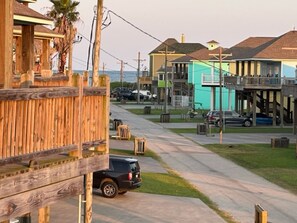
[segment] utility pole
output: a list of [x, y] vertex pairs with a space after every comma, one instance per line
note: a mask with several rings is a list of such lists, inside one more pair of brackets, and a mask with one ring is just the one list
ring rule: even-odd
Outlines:
[[210, 55], [215, 57], [215, 58], [219, 59], [219, 107], [220, 113], [219, 117], [220, 121], [219, 125], [220, 129], [220, 134], [219, 132], [220, 138], [220, 144], [222, 144], [223, 135], [222, 134], [223, 121], [222, 104], [222, 60], [229, 56], [232, 56], [232, 54], [222, 54], [222, 47], [219, 47], [219, 54], [210, 54]]
[[121, 61], [120, 74], [120, 80], [122, 89], [123, 87], [123, 73], [124, 63], [122, 59]]
[[101, 34], [102, 19], [103, 11], [103, 0], [98, 0], [97, 5], [97, 9], [96, 32], [95, 39], [94, 56], [94, 60], [93, 71], [92, 78], [93, 76], [92, 85], [95, 86], [99, 86], [99, 74], [98, 76], [100, 57], [100, 52]]
[[174, 51], [170, 51], [168, 52], [168, 47], [166, 44], [165, 51], [159, 51], [159, 53], [165, 54], [165, 68], [164, 72], [165, 80], [165, 92], [164, 109], [164, 113], [168, 113], [168, 107], [167, 109], [168, 101], [168, 82], [167, 65], [168, 60], [167, 57], [168, 53], [171, 53], [169, 54], [174, 53], [176, 52]]
[[[92, 85], [96, 87], [100, 86], [98, 72], [100, 53], [101, 32], [102, 19], [103, 9], [103, 0], [98, 0], [97, 7], [97, 11], [96, 32], [95, 38], [94, 57], [94, 62], [92, 78]], [[92, 187], [93, 177], [93, 173], [87, 173], [85, 176], [85, 192], [84, 219], [84, 223], [91, 223], [92, 221], [92, 194], [93, 192]]]
[[141, 103], [140, 102], [140, 93], [139, 95], [140, 87], [140, 63], [143, 61], [145, 61], [145, 59], [140, 59], [140, 52], [138, 52], [138, 59], [136, 59], [138, 63], [137, 74], [137, 104]]
[[92, 22], [91, 26], [90, 39], [88, 51], [87, 66], [86, 70], [88, 71], [89, 69], [89, 62], [91, 54], [91, 48], [93, 44], [92, 42], [93, 38], [93, 31], [94, 23], [96, 19], [97, 13], [97, 8], [96, 4], [93, 8], [94, 13]]

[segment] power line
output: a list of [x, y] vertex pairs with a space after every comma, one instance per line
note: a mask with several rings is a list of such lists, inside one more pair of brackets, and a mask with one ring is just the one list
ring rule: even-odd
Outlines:
[[[113, 14], [131, 26], [136, 29], [148, 36], [157, 41], [163, 44], [168, 47], [172, 47], [170, 48], [177, 50], [190, 57], [193, 59], [194, 59], [211, 67], [216, 68], [215, 66], [210, 63], [204, 61], [196, 58], [195, 57], [190, 55], [175, 47], [167, 44], [151, 34], [150, 34], [137, 26], [127, 20], [121, 16], [119, 15], [115, 12], [105, 7], [104, 7], [107, 11], [107, 13], [111, 13]], [[221, 69], [223, 71], [231, 74], [233, 74], [228, 71]]]
[[[101, 47], [100, 46], [100, 50], [113, 58], [120, 62], [121, 61], [123, 60], [113, 55], [107, 51], [105, 50]], [[83, 38], [89, 42], [90, 44], [91, 42], [88, 38], [83, 35], [84, 34], [79, 33], [81, 36]], [[133, 66], [126, 62], [125, 63], [126, 65], [136, 70], [137, 70], [137, 68]]]

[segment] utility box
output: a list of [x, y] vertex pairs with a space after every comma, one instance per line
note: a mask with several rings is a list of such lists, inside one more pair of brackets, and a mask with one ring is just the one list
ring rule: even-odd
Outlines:
[[146, 138], [140, 137], [136, 137], [134, 140], [134, 154], [136, 155], [141, 154], [143, 155], [145, 153], [146, 149]]

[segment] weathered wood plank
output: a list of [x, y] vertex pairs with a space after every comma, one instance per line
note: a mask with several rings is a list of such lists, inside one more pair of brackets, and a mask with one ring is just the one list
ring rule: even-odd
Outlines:
[[[0, 166], [6, 165], [7, 164], [18, 163], [23, 161], [24, 160], [30, 160], [55, 154], [58, 154], [67, 153], [71, 151], [79, 149], [77, 148], [79, 147], [75, 144], [65, 145], [67, 146], [58, 147], [41, 151], [38, 151], [33, 153], [29, 153], [22, 155], [10, 157], [4, 158], [6, 159], [0, 159]], [[97, 147], [105, 144], [105, 141], [103, 140], [93, 140], [95, 141], [85, 142], [84, 142], [82, 146], [83, 150], [87, 150], [92, 147]]]
[[[33, 88], [7, 89], [0, 89], [0, 101], [9, 100], [24, 100], [43, 99], [52, 98], [73, 97], [78, 97], [79, 92], [78, 88], [72, 87], [58, 87], [54, 88]], [[98, 87], [84, 87], [83, 94], [85, 96], [102, 96], [106, 95], [106, 88]]]
[[72, 179], [71, 179], [60, 182], [54, 184], [48, 185], [42, 188], [38, 188], [33, 191], [33, 190], [25, 192], [5, 198], [0, 200], [0, 222], [11, 218], [17, 217], [30, 212], [31, 210], [44, 207], [45, 206], [56, 202], [59, 200], [82, 193], [83, 187], [83, 177], [77, 177]]
[[15, 140], [16, 138], [15, 145], [16, 149], [15, 154], [16, 155], [22, 154], [22, 132], [23, 124], [22, 120], [23, 120], [24, 111], [22, 105], [23, 104], [22, 101], [17, 101], [16, 106], [16, 112], [17, 116], [16, 117], [16, 131]]
[[9, 196], [27, 191], [32, 190], [62, 181], [96, 171], [108, 168], [108, 155], [97, 155], [75, 160], [71, 162], [65, 163], [61, 165], [56, 165], [43, 168], [26, 172], [24, 167], [24, 173], [13, 176], [0, 179], [0, 200]]
[[49, 223], [50, 221], [50, 208], [48, 205], [47, 207], [41, 208], [39, 209], [38, 214], [38, 223]]
[[7, 101], [5, 102], [4, 103], [4, 114], [7, 114], [5, 115], [4, 116], [4, 121], [3, 138], [3, 152], [2, 157], [6, 158], [7, 157], [8, 143], [8, 132], [9, 116], [7, 115], [8, 113], [8, 109], [9, 111], [8, 106], [9, 102]]
[[24, 113], [22, 117], [23, 118], [22, 123], [22, 151], [21, 155], [27, 153], [27, 141], [28, 137], [27, 136], [28, 134], [26, 121], [28, 117], [28, 105], [29, 101], [24, 101], [23, 106]]
[[4, 105], [5, 103], [2, 101], [0, 101], [0, 158], [4, 157], [3, 156], [4, 148], [3, 144], [4, 132]]

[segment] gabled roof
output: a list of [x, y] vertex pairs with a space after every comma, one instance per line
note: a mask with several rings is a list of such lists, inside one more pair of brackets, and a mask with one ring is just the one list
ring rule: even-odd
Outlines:
[[230, 49], [223, 53], [232, 53], [232, 59], [236, 60], [245, 59], [297, 59], [297, 31], [290, 31], [278, 37], [251, 37], [230, 48]]
[[[187, 55], [176, 59], [170, 62], [175, 63], [188, 63], [191, 61], [199, 60], [203, 61], [216, 60], [218, 59], [214, 58], [212, 54], [219, 54], [219, 51], [220, 47], [217, 48], [212, 50], [209, 50], [206, 48], [201, 49], [191, 53]], [[222, 51], [228, 50], [223, 48], [222, 47]], [[230, 58], [225, 58], [225, 60], [228, 59]]]
[[[209, 60], [214, 59], [212, 54], [219, 54], [219, 49], [222, 47], [218, 47], [218, 48], [212, 50], [204, 49], [196, 51], [188, 55], [193, 58], [191, 59], [193, 60]], [[227, 49], [222, 48], [222, 52], [223, 51]]]
[[[53, 30], [47, 28], [41, 25], [36, 25], [34, 28], [34, 37], [36, 38], [43, 39], [60, 38], [64, 38], [64, 35], [60, 34]], [[14, 26], [13, 29], [13, 35], [18, 36], [18, 35], [20, 36], [22, 32], [21, 26]]]
[[160, 51], [165, 51], [167, 45], [168, 49], [167, 50], [176, 54], [187, 54], [195, 51], [201, 49], [206, 48], [205, 46], [199, 43], [179, 43], [176, 39], [172, 38], [169, 38], [161, 44], [151, 52], [148, 54], [160, 53]]
[[22, 4], [16, 1], [14, 3], [14, 25], [38, 25], [36, 24], [45, 25], [52, 25], [53, 23], [53, 21], [49, 18], [46, 17], [41, 14]]
[[169, 62], [174, 63], [189, 63], [191, 61], [192, 57], [191, 57], [187, 55], [185, 56], [183, 56]]

